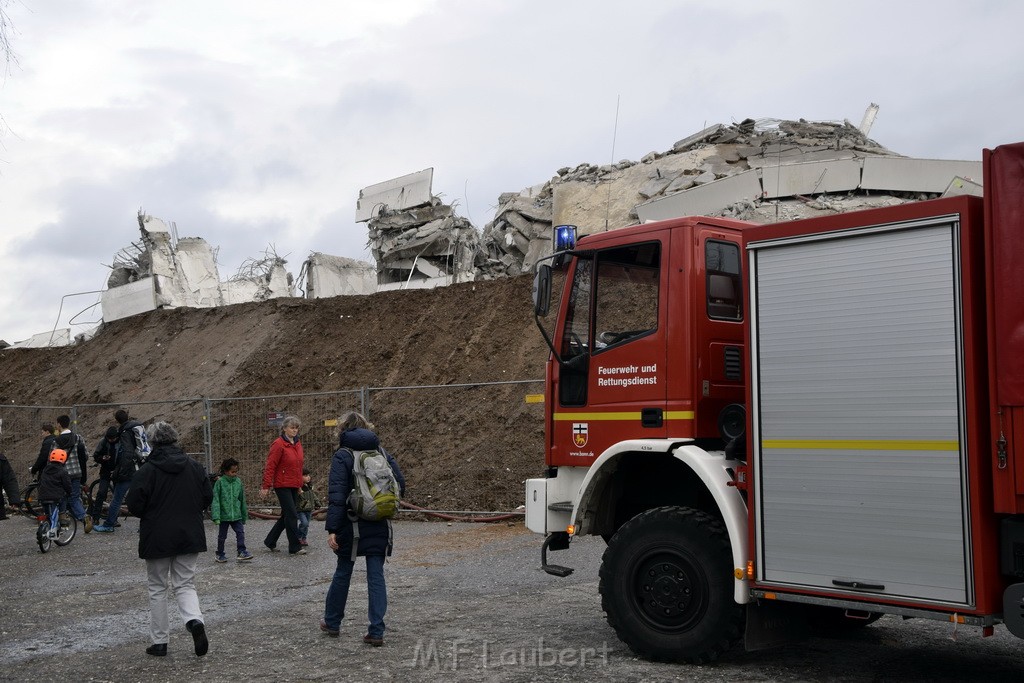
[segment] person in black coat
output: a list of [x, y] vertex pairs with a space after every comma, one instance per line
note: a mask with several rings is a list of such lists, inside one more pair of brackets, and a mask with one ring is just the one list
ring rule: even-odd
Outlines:
[[119, 435], [117, 427], [109, 426], [104, 437], [100, 440], [93, 454], [93, 460], [99, 465], [98, 486], [94, 497], [92, 510], [89, 511], [92, 516], [95, 526], [101, 523], [102, 508], [111, 487], [112, 475], [116, 462], [116, 458]]
[[[9, 518], [5, 511], [7, 503], [13, 507], [17, 507], [21, 504], [19, 488], [16, 475], [12, 467], [4, 454], [0, 453], [0, 520], [5, 520]], [[4, 493], [6, 493], [6, 503], [4, 501]]]
[[208, 650], [208, 640], [195, 586], [195, 571], [199, 553], [207, 550], [203, 511], [212, 501], [212, 486], [204, 468], [190, 457], [177, 445], [178, 434], [170, 424], [160, 421], [150, 425], [147, 435], [153, 451], [135, 475], [126, 500], [131, 513], [140, 518], [139, 557], [146, 560], [151, 614], [150, 632], [152, 643], [145, 652], [157, 656], [166, 656], [169, 633], [167, 591], [172, 590], [187, 630], [192, 634], [196, 655], [203, 656]]
[[135, 432], [135, 427], [141, 427], [142, 423], [129, 417], [128, 411], [119, 408], [114, 414], [115, 420], [118, 424], [118, 439], [114, 466], [111, 472], [111, 482], [113, 486], [112, 500], [108, 510], [108, 514], [102, 524], [94, 526], [94, 530], [103, 533], [112, 533], [118, 525], [117, 521], [121, 506], [130, 487], [139, 464], [136, 459], [137, 447]]
[[37, 491], [37, 498], [44, 507], [48, 517], [53, 506], [59, 506], [61, 501], [72, 494], [73, 489], [71, 479], [66, 471], [67, 452], [61, 449], [53, 449], [48, 455], [47, 463], [40, 473]]
[[31, 475], [38, 475], [46, 466], [48, 462], [50, 453], [56, 446], [56, 438], [54, 434], [54, 425], [51, 423], [41, 423], [41, 433], [42, 441], [39, 453], [35, 462], [30, 468]]
[[369, 628], [363, 639], [365, 643], [375, 646], [383, 646], [384, 618], [388, 606], [384, 570], [385, 558], [393, 552], [391, 520], [369, 521], [357, 518], [349, 510], [348, 497], [353, 488], [354, 451], [378, 450], [385, 455], [399, 486], [399, 495], [404, 494], [405, 482], [397, 461], [380, 446], [379, 439], [363, 416], [356, 412], [350, 412], [338, 418], [339, 449], [333, 456], [329, 477], [326, 528], [328, 535], [328, 546], [337, 554], [337, 567], [326, 597], [324, 616], [320, 623], [321, 630], [333, 638], [338, 636], [345, 611], [350, 581], [354, 566], [352, 547], [354, 536], [354, 525], [358, 530], [357, 555], [366, 557], [369, 611]]

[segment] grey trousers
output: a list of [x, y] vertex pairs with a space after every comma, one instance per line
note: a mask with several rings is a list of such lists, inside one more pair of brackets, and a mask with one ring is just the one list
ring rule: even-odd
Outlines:
[[146, 560], [151, 619], [150, 628], [151, 641], [155, 644], [167, 644], [169, 639], [168, 600], [168, 588], [172, 591], [177, 604], [178, 610], [184, 623], [194, 620], [203, 621], [194, 581], [198, 553]]

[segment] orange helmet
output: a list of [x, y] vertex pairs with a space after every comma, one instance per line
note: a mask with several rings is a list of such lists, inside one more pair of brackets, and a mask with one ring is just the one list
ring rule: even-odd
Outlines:
[[67, 459], [67, 452], [62, 449], [57, 448], [52, 450], [49, 456], [49, 461], [53, 462], [66, 463]]

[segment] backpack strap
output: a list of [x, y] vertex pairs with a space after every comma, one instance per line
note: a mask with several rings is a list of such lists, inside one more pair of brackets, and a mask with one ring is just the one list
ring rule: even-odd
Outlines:
[[351, 560], [353, 563], [357, 560], [358, 544], [360, 538], [359, 529], [359, 518], [350, 512], [349, 517], [351, 521], [353, 529], [353, 534], [351, 552]]

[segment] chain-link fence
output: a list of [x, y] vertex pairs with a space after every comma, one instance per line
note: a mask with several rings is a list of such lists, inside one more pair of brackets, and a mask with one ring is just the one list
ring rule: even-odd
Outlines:
[[[539, 473], [508, 464], [526, 460], [541, 466], [543, 449], [543, 404], [524, 402], [524, 392], [544, 386], [541, 380], [401, 387], [366, 387], [347, 391], [232, 398], [197, 398], [121, 404], [84, 404], [72, 406], [0, 406], [0, 452], [6, 453], [21, 480], [39, 453], [42, 423], [55, 423], [61, 413], [71, 416], [74, 430], [85, 437], [90, 456], [114, 422], [114, 412], [122, 408], [146, 426], [160, 420], [169, 422], [179, 431], [181, 448], [216, 474], [224, 458], [238, 459], [250, 507], [277, 507], [276, 496], [270, 496], [262, 505], [257, 497], [270, 444], [279, 434], [282, 419], [293, 414], [302, 421], [301, 436], [306, 462], [320, 499], [325, 498], [331, 458], [337, 447], [335, 420], [344, 412], [357, 409], [373, 422], [384, 447], [396, 454], [420, 505], [450, 508], [459, 490], [458, 501], [480, 510], [504, 509], [521, 503], [521, 495], [507, 501], [488, 494], [496, 482], [516, 483]], [[536, 454], [530, 458], [508, 458], [509, 453]], [[85, 480], [96, 479], [96, 469], [88, 469]]]
[[[365, 390], [222, 399], [207, 400], [211, 471], [217, 472], [223, 460], [230, 457], [240, 462], [239, 474], [245, 484], [247, 499], [252, 507], [259, 500], [254, 496], [259, 489], [270, 444], [279, 436], [283, 417], [291, 415], [298, 417], [301, 423], [300, 436], [305, 458], [305, 463], [318, 487], [320, 498], [324, 497], [331, 456], [336, 449], [334, 422], [341, 413], [351, 410], [365, 412], [364, 401]], [[267, 500], [268, 505], [277, 506], [277, 499], [273, 496]]]
[[67, 406], [33, 406], [1, 405], [0, 410], [0, 450], [9, 460], [17, 476], [20, 487], [24, 487], [29, 481], [28, 469], [35, 461], [39, 454], [42, 442], [42, 425], [47, 424], [56, 428], [56, 418], [61, 415], [71, 415], [72, 409]]

